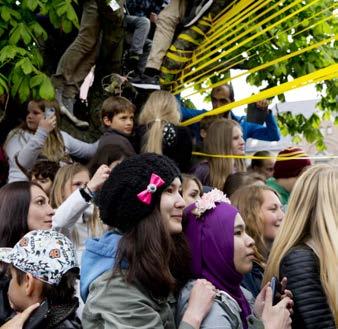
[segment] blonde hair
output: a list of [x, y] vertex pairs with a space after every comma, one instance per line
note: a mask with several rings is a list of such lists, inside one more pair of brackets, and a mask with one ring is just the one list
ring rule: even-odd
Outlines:
[[[63, 166], [59, 169], [55, 177], [52, 187], [50, 195], [50, 200], [51, 206], [55, 209], [59, 207], [65, 200], [66, 198], [64, 193], [64, 189], [67, 183], [72, 181], [74, 176], [79, 173], [84, 171], [89, 172], [86, 167], [78, 163], [74, 163]], [[100, 236], [103, 232], [103, 227], [102, 223], [99, 218], [98, 208], [95, 205], [93, 214], [87, 222], [88, 229], [92, 237]], [[77, 246], [79, 242], [78, 232], [73, 228], [72, 237]]]
[[[57, 125], [55, 129], [49, 133], [41, 150], [40, 155], [51, 161], [55, 162], [64, 161], [70, 161], [70, 157], [66, 153], [63, 139], [58, 127], [60, 123], [60, 109], [58, 104], [56, 101], [38, 100], [32, 100], [28, 103], [28, 107], [35, 104], [43, 113], [47, 107], [54, 108], [57, 121]], [[29, 131], [26, 121], [18, 127], [14, 129], [9, 133], [5, 143], [6, 145], [12, 137], [19, 134], [19, 138], [24, 140], [26, 144], [27, 142], [24, 137], [24, 132]]]
[[183, 191], [187, 188], [189, 181], [194, 181], [198, 187], [199, 191], [199, 196], [202, 196], [203, 194], [203, 188], [202, 184], [199, 179], [195, 176], [190, 174], [182, 174], [182, 180], [183, 178], [182, 185], [182, 191]]
[[268, 256], [269, 250], [263, 236], [264, 228], [264, 218], [263, 220], [261, 209], [264, 202], [264, 191], [270, 191], [279, 197], [276, 191], [265, 185], [248, 185], [250, 186], [245, 186], [239, 189], [230, 196], [231, 203], [238, 209], [246, 225], [246, 232], [255, 240], [255, 260], [261, 267], [265, 267]]
[[[241, 129], [240, 125], [234, 120], [224, 119], [215, 119], [208, 129], [206, 137], [204, 140], [204, 152], [211, 154], [222, 154], [231, 155], [233, 151], [232, 148], [233, 130], [235, 126]], [[246, 167], [244, 159], [218, 158], [211, 158], [208, 159], [209, 167], [210, 182], [211, 186], [215, 187], [223, 191], [224, 184], [228, 176], [233, 173], [235, 167], [238, 172], [246, 172]]]
[[175, 125], [178, 125], [180, 121], [180, 114], [177, 100], [173, 95], [166, 91], [155, 91], [150, 95], [141, 112], [138, 120], [140, 125], [147, 125], [147, 131], [143, 138], [142, 145], [142, 152], [153, 152], [158, 154], [162, 154], [163, 130], [166, 123], [171, 123]]
[[337, 305], [338, 289], [337, 285], [338, 251], [337, 227], [338, 219], [338, 167], [333, 165], [325, 164], [319, 164], [308, 168], [298, 179], [292, 191], [290, 198], [287, 212], [278, 234], [274, 242], [267, 264], [263, 280], [263, 285], [270, 280], [273, 275], [279, 276], [280, 265], [283, 258], [291, 248], [304, 243], [308, 243], [317, 256], [320, 266], [320, 280], [336, 323], [338, 323], [337, 312]]

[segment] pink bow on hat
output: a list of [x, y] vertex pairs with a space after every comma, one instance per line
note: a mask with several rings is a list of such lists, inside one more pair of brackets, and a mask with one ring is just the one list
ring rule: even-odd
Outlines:
[[165, 183], [161, 177], [153, 173], [151, 175], [150, 182], [145, 190], [137, 194], [138, 199], [144, 203], [148, 205], [151, 203], [152, 198], [152, 194], [156, 192], [158, 187], [159, 188]]

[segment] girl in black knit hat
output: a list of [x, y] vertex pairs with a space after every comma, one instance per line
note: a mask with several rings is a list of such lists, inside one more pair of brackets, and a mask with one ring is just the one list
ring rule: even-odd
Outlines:
[[[86, 304], [83, 314], [83, 326], [88, 329], [93, 328], [155, 328], [176, 329], [173, 311], [175, 306], [175, 295], [187, 281], [190, 274], [186, 272], [189, 265], [188, 249], [182, 234], [182, 215], [185, 204], [181, 194], [181, 175], [175, 164], [167, 157], [150, 153], [133, 156], [116, 166], [103, 186], [97, 198], [101, 219], [113, 229], [100, 238], [87, 241], [82, 260], [81, 279], [81, 295]], [[178, 329], [186, 329], [199, 328], [202, 320], [209, 310], [215, 296], [215, 287], [206, 280], [197, 280], [186, 311], [181, 323], [177, 324]]]

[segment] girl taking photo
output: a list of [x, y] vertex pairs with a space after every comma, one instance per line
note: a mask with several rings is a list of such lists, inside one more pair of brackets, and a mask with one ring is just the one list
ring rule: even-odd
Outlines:
[[18, 127], [11, 131], [8, 135], [4, 148], [8, 158], [9, 166], [9, 173], [8, 182], [24, 180], [28, 180], [27, 176], [20, 169], [21, 166], [25, 171], [29, 172], [39, 158], [42, 158], [59, 163], [66, 162], [71, 162], [70, 156], [74, 156], [81, 159], [88, 159], [95, 154], [97, 147], [97, 143], [89, 144], [76, 139], [67, 133], [58, 129], [60, 118], [58, 102], [51, 102], [44, 100], [33, 100], [28, 103], [28, 111], [25, 122]]

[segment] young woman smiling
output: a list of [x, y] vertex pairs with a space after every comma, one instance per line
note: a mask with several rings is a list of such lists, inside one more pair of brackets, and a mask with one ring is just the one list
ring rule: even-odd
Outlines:
[[25, 181], [21, 182], [15, 182], [7, 184], [0, 189], [0, 247], [12, 247], [20, 240], [22, 236], [32, 230], [41, 229], [50, 229], [52, 226], [52, 218], [54, 214], [54, 211], [49, 203], [49, 199], [45, 192], [38, 184], [32, 182]]
[[[115, 328], [176, 329], [174, 311], [177, 293], [187, 280], [188, 257], [186, 243], [182, 234], [182, 217], [185, 204], [181, 194], [181, 174], [170, 158], [150, 153], [129, 157], [115, 167], [101, 189], [98, 199], [101, 219], [106, 224], [113, 228], [99, 239], [94, 239], [87, 241], [81, 268], [81, 296], [86, 303], [83, 314], [83, 326], [88, 329]], [[188, 306], [177, 327], [181, 329], [198, 329], [204, 317], [208, 313], [215, 294], [215, 287], [206, 280], [201, 280], [196, 283]]]

